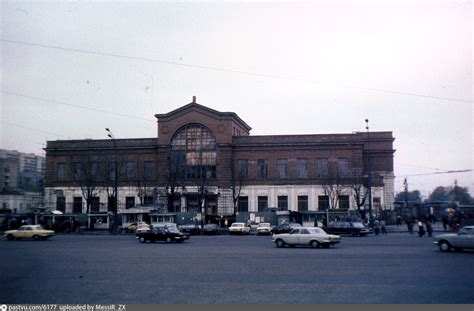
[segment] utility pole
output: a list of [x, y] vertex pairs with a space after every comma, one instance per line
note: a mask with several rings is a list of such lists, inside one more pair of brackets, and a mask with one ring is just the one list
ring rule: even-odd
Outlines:
[[118, 205], [118, 160], [117, 147], [115, 138], [113, 134], [110, 130], [109, 128], [104, 129], [108, 132], [108, 136], [112, 141], [114, 145], [115, 160], [114, 177], [114, 194], [113, 211], [113, 216], [112, 233], [115, 234], [117, 233]]
[[369, 141], [370, 143], [369, 126], [369, 120], [365, 119], [366, 124], [367, 136], [367, 160], [368, 180], [368, 197], [369, 217], [369, 226], [372, 226], [373, 222], [372, 215], [372, 203], [371, 182], [371, 161], [370, 146]]

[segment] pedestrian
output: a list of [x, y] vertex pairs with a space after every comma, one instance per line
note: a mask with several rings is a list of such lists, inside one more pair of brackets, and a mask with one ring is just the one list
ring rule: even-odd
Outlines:
[[380, 224], [378, 220], [375, 220], [374, 225], [374, 231], [375, 235], [378, 235], [380, 231]]
[[381, 228], [381, 232], [383, 235], [387, 235], [386, 224], [387, 223], [383, 220], [381, 220], [380, 224]]
[[411, 234], [415, 233], [413, 231], [413, 225], [412, 221], [408, 218], [407, 217], [406, 222], [407, 228], [410, 234]]
[[442, 220], [443, 226], [444, 231], [447, 231], [447, 227], [449, 222], [448, 216], [446, 214], [442, 216]]
[[424, 225], [423, 227], [423, 223], [420, 219], [418, 222], [418, 233], [419, 237], [423, 237], [425, 234]]
[[428, 237], [432, 237], [433, 233], [433, 228], [432, 224], [430, 220], [427, 220], [426, 225], [426, 230], [428, 234]]
[[396, 220], [397, 218], [396, 222], [397, 226], [400, 226], [402, 224], [401, 217], [402, 216], [397, 216]]

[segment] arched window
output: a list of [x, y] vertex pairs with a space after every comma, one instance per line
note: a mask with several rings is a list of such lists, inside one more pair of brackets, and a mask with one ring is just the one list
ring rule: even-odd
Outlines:
[[212, 178], [216, 178], [216, 168], [217, 146], [215, 137], [208, 128], [200, 124], [188, 124], [177, 131], [174, 135], [171, 141], [171, 147], [170, 168], [171, 172], [176, 178], [183, 179]]

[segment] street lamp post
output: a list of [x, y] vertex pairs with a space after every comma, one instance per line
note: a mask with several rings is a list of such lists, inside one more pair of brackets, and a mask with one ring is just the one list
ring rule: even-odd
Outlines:
[[118, 202], [118, 160], [117, 147], [115, 138], [113, 134], [110, 130], [109, 128], [104, 129], [108, 132], [107, 136], [111, 139], [114, 145], [115, 160], [114, 175], [114, 199], [112, 211], [113, 212], [113, 216], [112, 233], [117, 233], [117, 224]]
[[367, 161], [368, 181], [368, 197], [369, 217], [369, 224], [371, 227], [373, 222], [372, 219], [372, 202], [371, 181], [371, 156], [369, 146], [370, 148], [369, 142], [370, 138], [369, 133], [369, 120], [365, 119], [366, 124], [367, 136]]

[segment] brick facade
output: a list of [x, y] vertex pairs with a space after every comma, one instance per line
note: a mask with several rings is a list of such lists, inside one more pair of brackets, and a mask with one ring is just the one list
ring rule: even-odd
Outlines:
[[[391, 132], [381, 132], [338, 134], [250, 136], [251, 128], [233, 112], [219, 112], [200, 105], [193, 102], [169, 113], [154, 115], [157, 119], [158, 134], [156, 138], [132, 139], [116, 139], [116, 148], [111, 140], [86, 140], [48, 141], [46, 152], [46, 173], [45, 186], [50, 196], [49, 208], [54, 209], [55, 201], [54, 189], [77, 191], [80, 182], [74, 180], [74, 163], [85, 159], [89, 162], [95, 162], [99, 172], [96, 183], [104, 187], [111, 183], [105, 176], [107, 163], [114, 162], [116, 155], [119, 162], [119, 187], [127, 190], [129, 195], [133, 195], [133, 189], [143, 178], [145, 165], [153, 168], [153, 178], [146, 181], [154, 190], [155, 202], [164, 202], [170, 178], [169, 174], [171, 142], [180, 130], [190, 124], [197, 124], [206, 128], [211, 132], [216, 143], [216, 176], [207, 181], [209, 193], [217, 197], [217, 214], [226, 215], [233, 212], [231, 190], [231, 185], [235, 183], [241, 169], [239, 165], [246, 167], [245, 177], [238, 180], [242, 185], [242, 195], [248, 196], [249, 211], [255, 211], [258, 195], [267, 195], [269, 202], [276, 202], [277, 194], [288, 195], [288, 205], [290, 210], [297, 210], [297, 196], [306, 194], [310, 199], [309, 210], [318, 211], [318, 198], [321, 194], [321, 186], [327, 181], [318, 170], [318, 162], [322, 159], [331, 165], [345, 162], [349, 171], [356, 170], [367, 176], [368, 157], [371, 161], [373, 197], [379, 197], [384, 207], [391, 209], [393, 204], [393, 158], [394, 154], [393, 145], [394, 139]], [[192, 180], [182, 181], [182, 189], [186, 189], [181, 198], [181, 208], [186, 208], [185, 195], [194, 192]], [[136, 180], [127, 179], [127, 166], [136, 166]], [[266, 163], [266, 176], [261, 177], [262, 163]], [[279, 169], [285, 171], [285, 177], [279, 176]], [[352, 200], [350, 206], [354, 208]], [[57, 170], [63, 170], [64, 174]]]

